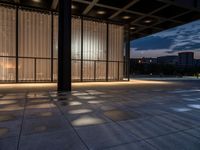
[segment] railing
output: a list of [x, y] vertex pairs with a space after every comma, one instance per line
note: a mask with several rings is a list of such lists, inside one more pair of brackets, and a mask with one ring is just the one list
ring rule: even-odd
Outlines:
[[[0, 56], [0, 82], [56, 82], [57, 80], [57, 58], [52, 58], [54, 59], [49, 58], [29, 57], [18, 57], [18, 59], [17, 60], [15, 56]], [[72, 81], [104, 81], [119, 80], [123, 80], [124, 62], [122, 61], [117, 61], [95, 60], [85, 60], [81, 61], [81, 59], [72, 59]], [[106, 67], [108, 62], [108, 72], [106, 72]], [[18, 60], [18, 63], [15, 62]], [[18, 75], [16, 76], [17, 71]], [[18, 66], [15, 65], [18, 64]]]

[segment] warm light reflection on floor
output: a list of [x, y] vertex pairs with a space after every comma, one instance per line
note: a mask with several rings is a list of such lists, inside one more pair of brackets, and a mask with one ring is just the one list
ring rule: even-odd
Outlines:
[[17, 101], [15, 100], [1, 100], [0, 103], [0, 105], [13, 104], [17, 103]]
[[71, 114], [82, 114], [92, 112], [92, 110], [88, 109], [75, 109], [77, 110], [72, 110], [68, 112]]
[[75, 126], [85, 126], [90, 125], [101, 124], [105, 122], [105, 121], [99, 118], [90, 116], [83, 116], [77, 119], [72, 121], [72, 125]]
[[[136, 79], [138, 80], [123, 81], [115, 82], [87, 82], [81, 83], [83, 82], [76, 83], [72, 83], [72, 87], [76, 89], [76, 88], [85, 87], [107, 87], [118, 86], [135, 85], [166, 85], [173, 84], [172, 82], [168, 81], [160, 81], [140, 80]], [[17, 90], [15, 89], [22, 90], [29, 90], [42, 89], [47, 90], [52, 89], [56, 90], [56, 83], [24, 83], [20, 84], [0, 84], [0, 90]], [[73, 95], [79, 95], [81, 96], [90, 94], [94, 94], [98, 95], [99, 94], [103, 94], [98, 92], [91, 90], [87, 92], [89, 93], [74, 93]], [[29, 96], [37, 97], [37, 95], [31, 95]], [[45, 97], [44, 94], [43, 96]]]
[[4, 112], [3, 111], [5, 112], [10, 111], [16, 111], [23, 110], [23, 107], [18, 105], [8, 105], [10, 106], [2, 107], [1, 106], [0, 112]]
[[172, 84], [172, 82], [168, 81], [154, 81], [138, 80], [129, 80], [131, 81], [127, 81], [111, 82], [84, 82], [84, 84], [82, 83], [75, 83], [71, 84], [75, 87], [79, 87], [90, 86], [115, 86], [128, 85], [141, 84], [145, 85], [146, 84]]
[[[27, 108], [32, 109], [39, 109], [46, 108], [50, 108], [50, 105], [48, 104], [39, 104], [35, 105], [31, 105], [27, 106]], [[52, 105], [51, 107], [56, 107]]]

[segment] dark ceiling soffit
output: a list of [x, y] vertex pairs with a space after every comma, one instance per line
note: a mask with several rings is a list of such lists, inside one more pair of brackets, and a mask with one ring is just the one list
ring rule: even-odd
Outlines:
[[[34, 11], [47, 13], [48, 14], [52, 13], [56, 15], [60, 14], [58, 12], [58, 11], [50, 9], [40, 8], [32, 6], [19, 4], [14, 3], [10, 2], [0, 2], [0, 4], [4, 5], [8, 5], [10, 7], [20, 7], [20, 8]], [[125, 25], [126, 24], [121, 22], [105, 19], [95, 18], [95, 17], [83, 15], [71, 15], [74, 17], [85, 18], [83, 19], [91, 20], [99, 22], [103, 22], [113, 24], [121, 25]]]

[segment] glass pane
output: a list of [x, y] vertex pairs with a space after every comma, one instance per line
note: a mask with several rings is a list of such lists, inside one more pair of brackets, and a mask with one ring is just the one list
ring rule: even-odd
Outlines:
[[106, 78], [106, 62], [98, 61], [96, 63], [96, 80], [105, 80]]
[[49, 59], [37, 59], [36, 62], [36, 80], [39, 81], [45, 80], [46, 81], [51, 80], [51, 60]]
[[15, 70], [16, 66], [16, 60], [15, 58], [1, 57], [0, 58], [0, 81], [15, 81], [16, 77], [15, 75], [16, 73], [16, 68]]
[[108, 71], [109, 69], [108, 74], [108, 79], [111, 80], [118, 80], [118, 68], [119, 70], [118, 66], [118, 62], [109, 62], [109, 66], [107, 67], [109, 67]]
[[72, 80], [80, 80], [81, 78], [81, 61], [76, 60], [72, 60]]
[[16, 10], [11, 8], [0, 6], [0, 56], [15, 56], [16, 52], [16, 18]]
[[94, 61], [83, 61], [83, 80], [94, 80]]
[[59, 60], [55, 59], [53, 61], [53, 81], [57, 81], [58, 71], [58, 61]]
[[23, 10], [19, 10], [19, 56], [24, 57], [37, 57], [50, 58], [51, 56], [51, 17], [50, 15], [41, 13]]
[[35, 59], [27, 58], [19, 58], [19, 62], [18, 66], [19, 70], [19, 80], [24, 81], [34, 81], [35, 79], [35, 65], [36, 61]]

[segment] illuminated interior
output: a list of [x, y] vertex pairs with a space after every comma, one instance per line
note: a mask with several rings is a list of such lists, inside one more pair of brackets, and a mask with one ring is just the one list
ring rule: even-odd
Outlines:
[[[23, 8], [19, 8], [18, 17], [16, 17], [16, 8], [0, 5], [0, 34], [1, 32], [0, 41], [0, 81], [9, 82], [52, 82], [57, 80], [58, 47], [58, 15], [45, 12], [39, 12]], [[72, 21], [72, 81], [96, 81], [115, 80], [123, 80], [124, 70], [124, 26], [110, 23], [91, 20], [73, 16]], [[15, 27], [17, 23], [18, 28]]]

